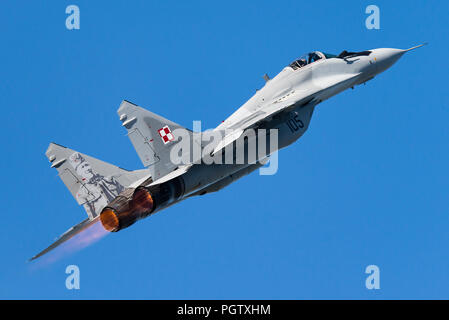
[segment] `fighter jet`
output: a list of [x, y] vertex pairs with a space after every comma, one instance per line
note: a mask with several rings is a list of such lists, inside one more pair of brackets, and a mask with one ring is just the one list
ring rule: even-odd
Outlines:
[[[193, 149], [205, 149], [205, 142], [194, 138], [198, 133], [189, 130], [165, 118], [125, 100], [121, 104], [118, 110], [118, 116], [145, 168], [133, 171], [126, 170], [54, 143], [49, 144], [46, 155], [59, 176], [76, 200], [87, 212], [88, 218], [64, 233], [55, 243], [32, 258], [36, 259], [99, 221], [104, 229], [110, 232], [117, 232], [140, 220], [188, 198], [218, 191], [231, 183], [265, 165], [274, 153], [298, 140], [307, 130], [316, 105], [343, 91], [365, 83], [389, 68], [407, 52], [425, 44], [406, 49], [381, 48], [356, 52], [344, 51], [337, 55], [314, 51], [294, 60], [272, 79], [265, 75], [265, 85], [229, 117], [208, 134], [218, 134], [218, 138], [208, 151], [199, 153], [199, 158], [193, 159]], [[264, 153], [258, 153], [256, 158], [249, 157], [248, 151], [244, 151], [246, 161], [235, 162], [238, 142], [243, 140], [243, 146], [250, 144], [247, 133], [251, 131], [256, 133], [252, 140], [266, 144]], [[205, 156], [232, 161], [205, 163]], [[173, 161], [173, 155], [184, 152], [185, 162]], [[180, 148], [182, 141], [191, 141], [187, 148]], [[271, 147], [272, 139], [276, 139], [275, 149]], [[269, 137], [260, 137], [270, 131]]]

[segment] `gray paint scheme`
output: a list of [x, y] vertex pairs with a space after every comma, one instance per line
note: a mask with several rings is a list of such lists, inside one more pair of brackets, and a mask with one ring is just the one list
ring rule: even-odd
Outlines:
[[[366, 82], [390, 67], [406, 52], [421, 46], [405, 50], [384, 48], [344, 55], [342, 51], [338, 58], [326, 56], [320, 52], [314, 53], [321, 58], [302, 67], [287, 66], [274, 78], [265, 77], [266, 83], [259, 91], [214, 130], [234, 130], [234, 134], [226, 138], [232, 141], [236, 139], [248, 128], [278, 129], [279, 149], [286, 147], [301, 137], [308, 128], [315, 106], [344, 90]], [[75, 168], [80, 160], [78, 154], [84, 159], [99, 176], [104, 185], [112, 186], [109, 193], [116, 195], [119, 190], [128, 187], [136, 187], [144, 183], [156, 184], [160, 181], [167, 181], [181, 174], [185, 183], [185, 193], [179, 201], [188, 197], [217, 191], [260, 167], [268, 158], [257, 159], [256, 163], [251, 163], [228, 165], [212, 165], [196, 164], [186, 167], [182, 170], [175, 171], [178, 167], [170, 162], [169, 153], [176, 141], [163, 142], [157, 131], [165, 126], [169, 126], [171, 131], [182, 127], [175, 123], [124, 100], [117, 111], [123, 126], [127, 129], [129, 137], [146, 169], [134, 171], [127, 171], [70, 149], [51, 143], [46, 154], [52, 164], [58, 171], [59, 175], [79, 204], [85, 204], [96, 199], [91, 185], [80, 176]], [[31, 259], [39, 257], [86, 228], [98, 219], [99, 207], [89, 214], [89, 218], [68, 230], [58, 241]], [[296, 130], [291, 130], [287, 123], [293, 117], [300, 119], [304, 125]], [[84, 197], [76, 196], [82, 188]], [[218, 146], [223, 148], [229, 141]], [[105, 195], [100, 196], [104, 198], [109, 198]]]
[[173, 142], [164, 143], [158, 132], [161, 128], [168, 127], [172, 132], [178, 129], [185, 129], [186, 134], [190, 134], [190, 131], [175, 123], [125, 100], [121, 104], [117, 112], [123, 125], [126, 129], [129, 137], [138, 155], [144, 166], [149, 168], [153, 180], [159, 179], [174, 170], [178, 166], [171, 163], [170, 158], [170, 151], [174, 144]]

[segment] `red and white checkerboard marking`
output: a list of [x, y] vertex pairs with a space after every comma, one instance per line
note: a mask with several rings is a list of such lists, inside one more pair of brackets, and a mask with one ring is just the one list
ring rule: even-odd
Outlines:
[[169, 142], [174, 140], [174, 136], [171, 131], [169, 127], [168, 126], [164, 126], [164, 127], [158, 130], [158, 132], [161, 138], [164, 143], [165, 144], [167, 144]]

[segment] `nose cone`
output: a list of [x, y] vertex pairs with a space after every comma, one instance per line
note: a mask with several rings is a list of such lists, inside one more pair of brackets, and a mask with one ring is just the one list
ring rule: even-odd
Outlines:
[[386, 70], [392, 66], [406, 51], [407, 50], [388, 48], [378, 48], [380, 49], [376, 49], [372, 50], [372, 55], [376, 69], [376, 73], [380, 73]]

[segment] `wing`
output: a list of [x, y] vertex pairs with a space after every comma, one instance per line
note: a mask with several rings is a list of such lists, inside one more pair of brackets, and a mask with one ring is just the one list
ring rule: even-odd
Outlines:
[[[214, 150], [214, 154], [218, 152], [219, 150], [232, 143], [240, 137], [246, 129], [257, 126], [260, 122], [268, 120], [281, 113], [290, 111], [298, 106], [315, 105], [320, 102], [320, 94], [324, 89], [317, 90], [312, 94], [304, 94], [309, 90], [299, 88], [267, 104], [255, 112], [250, 113], [239, 121], [234, 123], [228, 127], [226, 129], [227, 134]], [[343, 75], [337, 75], [330, 77], [326, 77], [314, 79], [313, 84], [314, 88], [325, 88], [325, 90], [331, 89], [336, 86], [352, 81], [359, 75], [357, 74], [347, 74]], [[217, 129], [222, 130], [224, 129], [221, 125]]]
[[243, 130], [252, 127], [259, 122], [280, 113], [302, 105], [317, 104], [319, 102], [320, 93], [326, 90], [332, 89], [335, 86], [344, 84], [349, 81], [353, 81], [359, 74], [346, 74], [342, 75], [336, 75], [329, 77], [314, 79], [312, 83], [314, 88], [326, 88], [317, 90], [311, 94], [304, 95], [311, 88], [296, 89], [261, 108], [261, 109], [251, 114], [238, 122], [231, 125], [228, 129], [237, 130]]
[[93, 219], [87, 219], [76, 225], [72, 227], [64, 233], [59, 237], [58, 236], [57, 240], [48, 247], [42, 251], [31, 258], [28, 260], [30, 261], [34, 260], [49, 252], [62, 244], [67, 241], [71, 239], [77, 235], [91, 227], [98, 222], [99, 222], [99, 217], [97, 217]]

